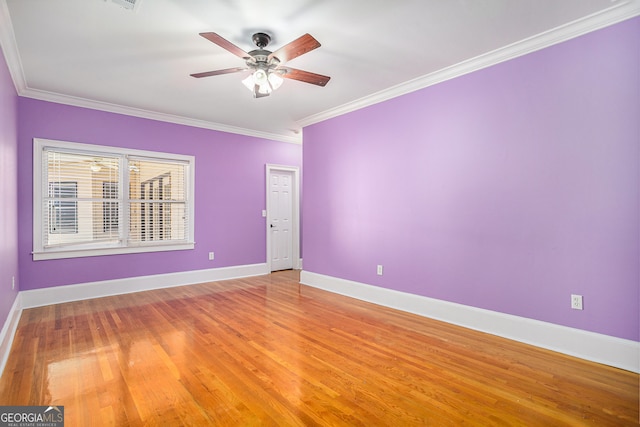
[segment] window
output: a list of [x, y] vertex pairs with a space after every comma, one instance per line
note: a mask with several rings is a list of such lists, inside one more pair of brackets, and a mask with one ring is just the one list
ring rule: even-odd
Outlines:
[[194, 157], [188, 156], [38, 139], [34, 139], [34, 260], [139, 252], [193, 249], [193, 197]]

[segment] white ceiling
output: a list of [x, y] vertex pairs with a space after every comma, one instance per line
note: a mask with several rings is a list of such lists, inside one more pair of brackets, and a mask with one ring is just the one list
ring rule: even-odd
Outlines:
[[[520, 55], [640, 14], [640, 0], [220, 0], [139, 0], [135, 11], [126, 10], [110, 0], [0, 0], [0, 42], [19, 94], [28, 97], [291, 142], [299, 142], [301, 127]], [[250, 35], [260, 29], [274, 38], [268, 48], [272, 51], [306, 33], [313, 35], [323, 46], [286, 64], [296, 68], [332, 77], [325, 88], [289, 79], [269, 97], [257, 99], [240, 83], [245, 74], [229, 74], [197, 79], [188, 74], [244, 65], [243, 60], [197, 35], [201, 32], [216, 32], [248, 52], [254, 48]]]

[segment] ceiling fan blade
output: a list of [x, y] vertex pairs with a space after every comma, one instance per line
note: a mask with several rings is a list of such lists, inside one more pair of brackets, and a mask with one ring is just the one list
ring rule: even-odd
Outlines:
[[250, 58], [249, 54], [243, 50], [227, 40], [216, 33], [212, 32], [206, 32], [198, 34], [215, 44], [225, 49], [235, 55], [241, 58], [246, 59]]
[[310, 72], [288, 67], [281, 67], [277, 69], [286, 71], [282, 75], [282, 77], [296, 80], [324, 87], [330, 79], [330, 77]]
[[190, 74], [190, 76], [197, 78], [207, 77], [212, 76], [231, 73], [239, 72], [244, 71], [249, 69], [246, 67], [236, 67], [234, 68], [230, 68], [212, 71], [198, 73]]
[[315, 38], [308, 34], [306, 34], [291, 42], [272, 53], [268, 57], [269, 61], [274, 57], [279, 59], [280, 63], [284, 63], [313, 50], [321, 46], [321, 45]]

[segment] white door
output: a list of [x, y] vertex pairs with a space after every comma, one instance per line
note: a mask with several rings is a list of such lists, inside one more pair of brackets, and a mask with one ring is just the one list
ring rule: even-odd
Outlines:
[[271, 271], [291, 269], [294, 267], [293, 254], [294, 239], [293, 226], [293, 195], [294, 175], [292, 171], [276, 170], [271, 170], [269, 173], [268, 225], [270, 234], [270, 241]]

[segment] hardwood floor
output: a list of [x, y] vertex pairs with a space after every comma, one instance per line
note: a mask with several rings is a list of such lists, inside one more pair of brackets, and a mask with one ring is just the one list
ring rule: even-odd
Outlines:
[[66, 426], [113, 425], [279, 425], [434, 425], [619, 426], [639, 424], [639, 375], [329, 293], [298, 284], [298, 272], [287, 271], [253, 278], [201, 284], [24, 310], [0, 386], [0, 405], [64, 405]]

